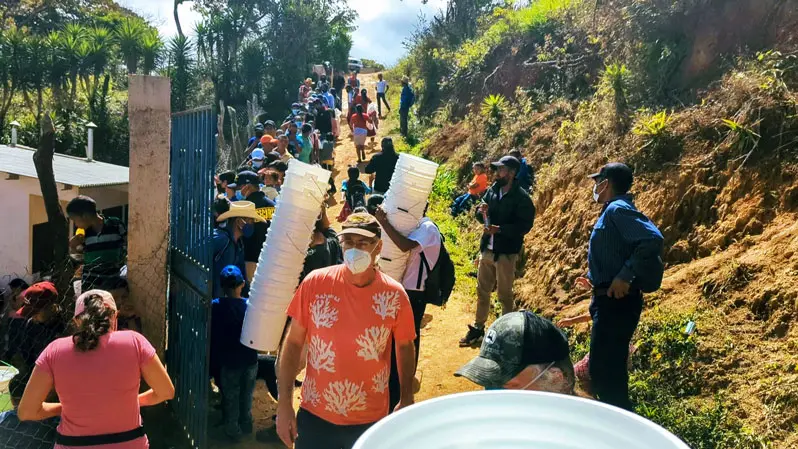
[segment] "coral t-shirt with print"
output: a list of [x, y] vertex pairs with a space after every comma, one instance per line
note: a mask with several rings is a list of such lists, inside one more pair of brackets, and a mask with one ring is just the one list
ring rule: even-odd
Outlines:
[[303, 383], [301, 407], [324, 420], [337, 425], [354, 425], [376, 422], [387, 415], [389, 404], [388, 387], [391, 363], [391, 345], [394, 340], [403, 342], [415, 339], [415, 331], [411, 305], [402, 285], [379, 271], [371, 285], [362, 288], [356, 287], [347, 280], [351, 275], [343, 264], [312, 271], [297, 289], [287, 314], [306, 329], [308, 350], [306, 375]]

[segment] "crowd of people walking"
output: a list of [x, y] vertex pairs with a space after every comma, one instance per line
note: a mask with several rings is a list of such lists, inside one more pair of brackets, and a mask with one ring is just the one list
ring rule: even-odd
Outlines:
[[[332, 87], [326, 76], [302, 82], [289, 114], [283, 121], [264, 120], [254, 125], [241, 167], [216, 175], [217, 196], [213, 203], [213, 294], [209, 378], [220, 391], [224, 434], [234, 442], [255, 431], [252, 404], [257, 379], [263, 379], [277, 404], [276, 426], [258, 431], [256, 439], [302, 449], [349, 449], [370, 426], [395, 411], [412, 405], [419, 385], [416, 371], [421, 343], [421, 324], [428, 304], [444, 304], [454, 282], [454, 273], [439, 227], [427, 216], [407, 236], [395, 229], [382, 205], [399, 157], [390, 138], [381, 139], [380, 150], [367, 162], [365, 147], [376, 135], [390, 86], [379, 74], [374, 103], [354, 72], [348, 78], [339, 72], [332, 75]], [[642, 311], [643, 293], [658, 290], [662, 277], [662, 236], [656, 226], [635, 208], [631, 194], [633, 171], [621, 163], [608, 164], [593, 176], [593, 199], [602, 206], [586, 256], [588, 271], [576, 284], [593, 292], [590, 314], [554, 323], [531, 312], [517, 309], [514, 284], [525, 235], [533, 228], [536, 210], [531, 197], [535, 173], [517, 149], [493, 161], [475, 161], [467, 192], [453, 199], [451, 214], [471, 213], [482, 229], [478, 259], [475, 318], [459, 343], [463, 348], [481, 344], [479, 355], [454, 373], [488, 389], [540, 390], [573, 395], [577, 378], [562, 327], [593, 320], [588, 373], [593, 393], [601, 401], [629, 410], [627, 362], [630, 342]], [[19, 303], [4, 311], [4, 327], [9, 317], [52, 334], [46, 346], [26, 352], [30, 367], [18, 410], [20, 420], [37, 420], [61, 416], [56, 447], [81, 446], [147, 448], [139, 408], [172, 399], [175, 390], [153, 346], [141, 335], [120, 325], [125, 314], [119, 301], [126, 232], [119, 221], [99, 215], [91, 198], [79, 197], [68, 204], [66, 213], [80, 232], [72, 242], [81, 247], [83, 284], [94, 288], [77, 296], [69, 337], [57, 338], [65, 329], [51, 324], [56, 287], [50, 282], [14, 286]], [[341, 232], [333, 231], [325, 200], [320, 209], [296, 292], [287, 310], [288, 317], [279, 354], [262, 354], [240, 343], [249, 290], [288, 168], [296, 160], [333, 169], [337, 142], [344, 138], [341, 127], [348, 126], [368, 180], [360, 180], [360, 166], [351, 165], [341, 186], [331, 180], [326, 199], [341, 191]], [[379, 255], [386, 238], [409, 257], [403, 278], [394, 280], [379, 270]], [[406, 134], [409, 111], [415, 100], [408, 78], [404, 78], [399, 109], [401, 133]], [[492, 293], [497, 291], [502, 316], [487, 328]], [[301, 386], [300, 409], [293, 408], [294, 388]], [[139, 394], [141, 378], [151, 389]]]

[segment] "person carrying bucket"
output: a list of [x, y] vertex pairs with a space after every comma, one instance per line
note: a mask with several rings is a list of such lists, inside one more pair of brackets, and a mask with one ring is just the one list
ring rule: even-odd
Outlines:
[[[389, 399], [388, 388], [391, 359], [390, 343], [396, 346], [401, 389], [401, 398], [397, 410], [413, 404], [413, 373], [415, 365], [415, 333], [411, 305], [402, 285], [377, 269], [376, 259], [382, 248], [381, 229], [375, 218], [367, 213], [354, 213], [348, 217], [339, 235], [344, 253], [344, 264], [312, 271], [299, 286], [288, 309], [292, 321], [280, 354], [278, 383], [279, 395], [277, 418], [277, 433], [286, 446], [298, 449], [350, 449], [361, 435], [376, 422], [387, 416]], [[306, 375], [302, 387], [302, 399], [298, 413], [293, 408], [294, 380], [299, 372], [301, 351], [306, 345], [308, 350]]]

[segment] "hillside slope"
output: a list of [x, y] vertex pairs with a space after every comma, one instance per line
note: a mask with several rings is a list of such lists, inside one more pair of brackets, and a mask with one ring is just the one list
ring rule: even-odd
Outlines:
[[[434, 91], [437, 113], [418, 118], [409, 142], [420, 142], [411, 149], [446, 163], [447, 170], [436, 184], [438, 208], [467, 180], [472, 161], [494, 160], [512, 148], [520, 149], [537, 172], [534, 199], [538, 213], [534, 228], [527, 238], [516, 290], [518, 303], [556, 319], [585, 313], [590, 295], [573, 288], [574, 280], [586, 272], [587, 241], [601, 207], [591, 201], [592, 182], [585, 177], [608, 161], [623, 161], [636, 169], [634, 192], [638, 207], [660, 227], [665, 237], [666, 275], [662, 290], [646, 297], [646, 308], [636, 337], [630, 388], [639, 413], [667, 427], [696, 448], [798, 448], [798, 243], [798, 62], [793, 30], [782, 25], [796, 18], [793, 2], [771, 2], [760, 11], [749, 1], [728, 2], [677, 2], [714, 12], [709, 15], [670, 16], [670, 25], [687, 31], [687, 23], [704, 24], [692, 31], [690, 44], [657, 87], [651, 67], [618, 49], [624, 45], [605, 39], [627, 35], [642, 41], [652, 38], [629, 26], [612, 31], [600, 20], [592, 37], [573, 8], [508, 39], [493, 42], [476, 71], [455, 69]], [[437, 215], [453, 239], [480, 233], [477, 225], [467, 220], [453, 220]], [[570, 331], [574, 361], [587, 352], [590, 326], [584, 324]], [[534, 70], [527, 61], [550, 61], [552, 47], [566, 54], [552, 60], [563, 72], [553, 77]], [[636, 4], [656, 9], [660, 3], [625, 0], [610, 13], [599, 11], [599, 17], [620, 17]], [[461, 249], [459, 273], [465, 275], [475, 248], [468, 243]], [[398, 70], [419, 77], [422, 96], [430, 90], [427, 77], [400, 63]], [[732, 53], [745, 44], [773, 46], [782, 50]], [[736, 25], [744, 13], [761, 28]], [[690, 320], [695, 322], [698, 330], [690, 336], [682, 331]], [[675, 98], [671, 86], [683, 85]], [[486, 98], [497, 91], [506, 97]]]

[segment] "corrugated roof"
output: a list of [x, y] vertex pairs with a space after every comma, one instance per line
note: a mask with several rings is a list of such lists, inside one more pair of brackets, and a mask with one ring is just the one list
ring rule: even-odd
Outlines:
[[[83, 158], [79, 158], [56, 153], [53, 162], [54, 173], [56, 182], [79, 187], [88, 187], [125, 184], [129, 183], [129, 168], [97, 161], [88, 162]], [[0, 145], [0, 171], [27, 177], [38, 178], [33, 161], [34, 150], [26, 147], [11, 147], [4, 145]]]

